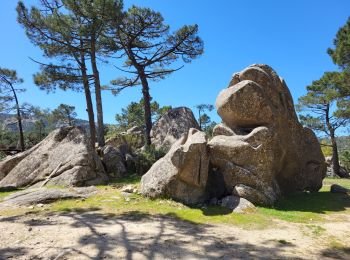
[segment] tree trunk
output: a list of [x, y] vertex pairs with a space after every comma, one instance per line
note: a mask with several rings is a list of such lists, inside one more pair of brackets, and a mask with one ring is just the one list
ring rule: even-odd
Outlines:
[[199, 114], [198, 122], [199, 120], [199, 130], [203, 131], [202, 130], [201, 117], [201, 113], [199, 108], [198, 112]]
[[14, 88], [11, 83], [10, 86], [14, 96], [16, 105], [17, 119], [18, 123], [19, 139], [20, 150], [23, 151], [25, 150], [24, 135], [23, 133], [22, 120], [19, 104], [15, 89]]
[[336, 139], [333, 131], [331, 134], [332, 152], [332, 166], [334, 174], [338, 175], [340, 177], [347, 177], [341, 175], [340, 170], [339, 158], [337, 146]]
[[83, 82], [84, 90], [86, 101], [87, 108], [86, 110], [88, 114], [90, 133], [90, 144], [93, 150], [95, 149], [96, 137], [96, 131], [94, 118], [94, 114], [92, 101], [90, 88], [88, 79], [86, 66], [85, 61], [85, 57], [84, 52], [81, 52], [81, 70]]
[[337, 144], [335, 136], [335, 133], [332, 125], [331, 125], [329, 113], [329, 106], [327, 106], [326, 113], [326, 121], [327, 129], [328, 129], [331, 140], [332, 148], [332, 167], [333, 173], [341, 177], [342, 177], [340, 173], [339, 155], [338, 154]]
[[145, 131], [145, 136], [146, 146], [152, 145], [151, 144], [151, 138], [150, 134], [152, 127], [151, 107], [150, 101], [151, 103], [151, 98], [149, 92], [149, 88], [147, 79], [144, 73], [142, 71], [140, 74], [140, 77], [142, 85], [142, 91], [144, 102], [144, 116], [146, 130]]
[[97, 138], [99, 147], [103, 147], [105, 144], [104, 134], [103, 113], [102, 102], [101, 89], [99, 73], [97, 66], [96, 59], [96, 51], [94, 35], [91, 39], [91, 64], [93, 72], [95, 87], [96, 104], [97, 116], [97, 126], [98, 124], [97, 133]]

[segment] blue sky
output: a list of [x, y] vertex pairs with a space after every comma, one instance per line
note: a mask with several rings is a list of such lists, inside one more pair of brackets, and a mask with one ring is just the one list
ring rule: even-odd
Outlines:
[[[126, 7], [132, 5], [145, 6], [161, 12], [166, 21], [175, 30], [184, 24], [199, 24], [199, 34], [205, 42], [205, 54], [161, 82], [151, 82], [151, 96], [162, 105], [187, 106], [193, 109], [196, 104], [205, 103], [214, 104], [217, 95], [221, 89], [226, 87], [232, 74], [254, 63], [266, 63], [273, 67], [286, 81], [292, 93], [295, 103], [299, 96], [305, 94], [305, 86], [322, 76], [323, 72], [337, 69], [325, 51], [331, 46], [336, 33], [340, 27], [344, 25], [350, 13], [350, 0], [264, 0], [219, 0], [215, 1], [203, 0], [137, 0], [124, 2]], [[75, 105], [79, 118], [86, 119], [84, 95], [80, 93], [58, 91], [54, 94], [47, 94], [36, 87], [33, 83], [32, 76], [40, 68], [28, 58], [44, 61], [41, 51], [30, 43], [23, 30], [17, 22], [15, 8], [17, 0], [1, 0], [0, 29], [1, 33], [0, 48], [0, 66], [17, 70], [19, 74], [26, 82], [22, 85], [27, 88], [27, 92], [20, 95], [21, 102], [26, 102], [46, 108], [55, 108], [61, 103]], [[115, 123], [115, 114], [132, 101], [138, 101], [141, 97], [140, 87], [125, 90], [116, 97], [107, 92], [103, 93], [103, 106], [106, 123]], [[102, 83], [107, 84], [110, 80], [119, 77], [121, 72], [103, 63], [100, 67]], [[37, 0], [24, 0], [25, 4], [30, 5], [37, 3]], [[210, 114], [214, 120], [220, 121], [215, 111]]]

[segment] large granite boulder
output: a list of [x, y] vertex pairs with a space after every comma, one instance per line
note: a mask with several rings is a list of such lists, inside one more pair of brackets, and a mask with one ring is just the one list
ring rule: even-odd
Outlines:
[[[217, 110], [223, 122], [213, 129], [213, 137], [207, 144], [203, 133], [190, 131], [188, 135], [174, 144], [166, 156], [157, 162], [142, 179], [141, 185], [143, 194], [152, 197], [168, 196], [186, 203], [200, 203], [205, 199], [220, 199], [229, 195], [235, 195], [231, 199], [236, 197], [243, 198], [257, 205], [273, 205], [277, 199], [284, 194], [299, 191], [318, 191], [322, 186], [322, 181], [326, 173], [326, 164], [318, 140], [313, 132], [299, 123], [294, 107], [292, 97], [286, 84], [269, 66], [257, 64], [249, 67], [233, 76], [228, 88], [221, 91], [217, 98], [216, 103]], [[188, 147], [192, 147], [193, 153], [189, 153]], [[208, 156], [210, 162], [208, 167]], [[180, 160], [176, 158], [186, 158]]]
[[280, 195], [296, 191], [318, 191], [322, 186], [322, 181], [325, 176], [326, 170], [325, 160], [314, 132], [300, 124], [294, 109], [293, 100], [288, 88], [283, 80], [268, 65], [255, 64], [234, 75], [228, 88], [221, 91], [216, 101], [216, 106], [218, 113], [224, 122], [214, 128], [214, 138], [208, 143], [210, 150], [210, 163], [223, 173], [226, 192], [245, 198], [255, 204], [271, 205], [278, 199]]
[[206, 187], [208, 176], [209, 159], [207, 149], [207, 140], [204, 132], [192, 128], [175, 143], [164, 157], [157, 161], [145, 175], [141, 178], [141, 193], [146, 196], [153, 198], [160, 197], [170, 197], [188, 204], [203, 202], [207, 199], [206, 194]]
[[95, 152], [89, 145], [89, 141], [85, 134], [83, 129], [78, 127], [63, 127], [52, 132], [42, 141], [38, 144], [25, 152], [13, 156], [9, 156], [0, 163], [0, 187], [12, 186], [16, 187], [39, 186], [46, 184], [69, 186], [85, 186], [105, 183], [108, 179], [100, 159]]
[[170, 147], [178, 140], [180, 139], [182, 135], [187, 134], [190, 128], [199, 129], [199, 126], [193, 114], [192, 110], [186, 107], [178, 107], [170, 110], [165, 114], [156, 122], [152, 128], [151, 135], [151, 140], [153, 145], [158, 149], [162, 149], [169, 152]]

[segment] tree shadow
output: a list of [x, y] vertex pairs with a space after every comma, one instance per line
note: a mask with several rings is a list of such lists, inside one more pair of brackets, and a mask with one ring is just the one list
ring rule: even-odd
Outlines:
[[23, 247], [9, 247], [5, 248], [0, 248], [0, 260], [10, 259], [17, 259], [15, 258], [20, 257], [27, 254], [27, 249]]
[[344, 211], [350, 208], [350, 196], [346, 194], [339, 194], [328, 192], [316, 192], [312, 193], [303, 192], [297, 193], [286, 196], [277, 202], [274, 208], [278, 210], [285, 211], [294, 211], [311, 212], [315, 213], [324, 214], [328, 211], [333, 212], [337, 212]]
[[335, 248], [328, 248], [324, 250], [322, 250], [321, 254], [324, 258], [325, 257], [342, 260], [346, 260], [350, 259], [350, 247], [346, 247], [344, 248], [339, 249]]
[[[264, 259], [282, 259], [287, 258], [284, 254], [285, 250], [295, 245], [289, 242], [272, 241], [268, 240], [260, 245], [242, 242], [232, 233], [219, 234], [213, 231], [213, 226], [206, 224], [194, 224], [188, 221], [181, 221], [173, 215], [152, 215], [138, 211], [134, 211], [121, 214], [107, 214], [97, 211], [74, 210], [70, 212], [56, 213], [49, 213], [46, 218], [41, 217], [34, 221], [36, 227], [42, 225], [41, 230], [45, 230], [44, 226], [59, 225], [69, 225], [71, 231], [80, 233], [82, 229], [85, 230], [76, 241], [58, 248], [51, 248], [45, 252], [45, 257], [55, 259], [59, 254], [66, 253], [65, 257], [74, 257], [74, 254], [83, 256], [88, 259], [137, 259], [141, 258], [146, 259], [247, 259], [255, 258]], [[0, 221], [21, 221], [20, 217], [3, 219]], [[32, 226], [33, 221], [22, 221], [25, 225]], [[8, 249], [3, 254], [11, 255], [12, 250]], [[27, 249], [23, 248], [21, 253], [26, 254]], [[87, 250], [86, 248], [94, 248], [93, 252]], [[62, 215], [64, 223], [59, 220]]]

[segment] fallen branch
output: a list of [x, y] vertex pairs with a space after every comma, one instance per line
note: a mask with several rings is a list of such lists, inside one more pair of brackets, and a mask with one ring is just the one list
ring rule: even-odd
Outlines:
[[62, 161], [52, 172], [42, 184], [40, 187], [42, 187], [46, 185], [49, 180], [53, 177], [61, 166], [62, 165]]

